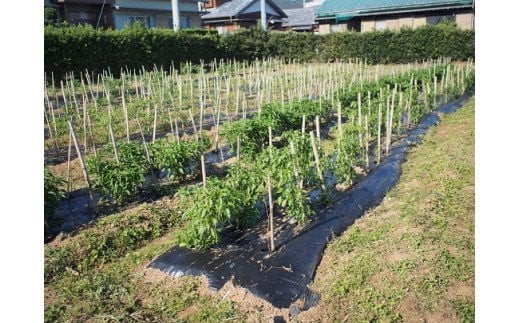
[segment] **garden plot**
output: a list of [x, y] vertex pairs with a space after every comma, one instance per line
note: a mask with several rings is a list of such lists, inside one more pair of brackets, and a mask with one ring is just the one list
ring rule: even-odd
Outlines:
[[[409, 132], [391, 147], [388, 155], [382, 163], [370, 172], [368, 176], [345, 193], [338, 197], [334, 205], [320, 211], [313, 222], [296, 235], [294, 229], [295, 225], [285, 224], [276, 237], [284, 236], [283, 241], [276, 245], [276, 251], [269, 252], [267, 240], [261, 238], [262, 232], [250, 231], [245, 232], [234, 241], [208, 250], [196, 251], [180, 247], [175, 247], [152, 262], [150, 266], [173, 276], [194, 275], [206, 275], [211, 288], [221, 289], [228, 281], [245, 288], [279, 308], [293, 306], [299, 299], [303, 299], [301, 310], [306, 310], [317, 303], [319, 296], [311, 292], [306, 286], [312, 281], [315, 270], [320, 261], [323, 250], [332, 238], [339, 235], [367, 210], [377, 205], [385, 195], [398, 181], [400, 172], [400, 164], [405, 161], [406, 154], [411, 146], [419, 142], [422, 135], [439, 120], [437, 112], [431, 114], [420, 123], [417, 128]], [[467, 96], [438, 108], [439, 113], [452, 113], [466, 102]], [[269, 227], [266, 220], [259, 228]]]
[[[84, 114], [75, 112], [74, 102], [69, 112], [82, 119], [67, 120], [69, 144], [64, 146], [67, 162], [60, 165], [61, 173], [52, 164], [48, 182], [55, 201], [59, 201], [62, 192], [58, 188], [68, 188], [72, 195], [83, 190], [90, 203], [104, 215], [130, 207], [138, 211], [104, 218], [93, 224], [100, 232], [76, 230], [71, 238], [46, 246], [45, 282], [53, 284], [71, 273], [81, 273], [113, 262], [175, 229], [175, 250], [155, 260], [152, 265], [172, 273], [207, 275], [214, 287], [222, 286], [235, 273], [234, 282], [246, 287], [280, 307], [287, 307], [299, 298], [305, 300], [300, 308], [307, 308], [316, 303], [319, 297], [306, 289], [322, 251], [333, 232], [343, 230], [357, 218], [397, 180], [399, 164], [415, 133], [417, 125], [431, 124], [432, 119], [424, 119], [441, 104], [450, 102], [471, 90], [474, 82], [473, 62], [457, 63], [440, 60], [399, 66], [367, 66], [359, 62], [344, 65], [343, 70], [333, 64], [324, 68], [323, 80], [340, 77], [333, 90], [309, 97], [298, 89], [310, 79], [292, 63], [290, 68], [281, 64], [270, 72], [297, 75], [293, 90], [285, 85], [276, 100], [241, 110], [229, 107], [229, 119], [224, 108], [205, 106], [197, 111], [195, 106], [182, 109], [200, 120], [190, 117], [183, 131], [180, 118], [175, 126], [176, 112], [169, 121], [165, 107], [164, 129], [160, 132], [160, 106], [150, 105], [148, 124], [145, 118], [148, 107], [143, 106], [135, 119], [136, 132], [126, 122], [124, 105], [136, 98], [130, 92], [115, 101], [108, 100], [97, 110], [110, 114], [104, 132], [91, 142], [88, 111], [95, 113], [95, 106], [86, 109]], [[197, 257], [210, 254], [222, 266], [216, 269], [208, 266]], [[274, 297], [275, 285], [283, 282], [286, 290]], [[257, 283], [243, 272], [259, 270]], [[191, 257], [198, 265], [190, 268], [181, 265]], [[60, 146], [57, 135], [47, 141], [50, 146]], [[60, 174], [69, 179], [62, 183], [51, 180]], [[290, 255], [305, 255], [298, 247], [313, 254], [306, 259]], [[236, 256], [242, 260], [233, 261], [219, 254]], [[151, 204], [140, 204], [147, 195]], [[258, 94], [245, 99], [259, 100]], [[170, 257], [178, 259], [172, 265]]]

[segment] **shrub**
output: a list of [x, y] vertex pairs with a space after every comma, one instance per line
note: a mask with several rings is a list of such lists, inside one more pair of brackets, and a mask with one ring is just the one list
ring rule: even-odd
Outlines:
[[315, 61], [347, 60], [354, 58], [365, 58], [369, 64], [382, 63], [403, 63], [443, 57], [450, 57], [455, 60], [466, 60], [474, 57], [474, 31], [458, 29], [454, 23], [442, 23], [434, 26], [427, 25], [414, 29], [404, 28], [397, 32], [387, 30], [362, 33], [356, 32], [342, 32], [320, 36], [308, 33], [278, 32], [265, 32], [258, 28], [239, 31], [230, 35], [220, 36], [213, 31], [197, 30], [183, 30], [178, 32], [168, 29], [146, 29], [137, 23], [122, 30], [109, 30], [95, 29], [90, 26], [71, 26], [67, 27], [47, 26], [44, 31], [45, 49], [45, 70], [49, 76], [53, 71], [56, 77], [63, 77], [66, 72], [83, 72], [87, 69], [98, 74], [108, 68], [117, 76], [121, 68], [136, 69], [144, 68], [149, 70], [157, 66], [181, 68], [181, 63], [190, 62], [197, 65], [203, 61], [207, 63], [215, 59], [235, 59], [239, 61], [251, 61], [268, 57], [277, 57], [284, 60]]

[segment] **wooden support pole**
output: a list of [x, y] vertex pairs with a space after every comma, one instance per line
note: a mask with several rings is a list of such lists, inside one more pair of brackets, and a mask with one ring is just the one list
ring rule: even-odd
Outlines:
[[377, 164], [379, 165], [381, 161], [381, 134], [382, 110], [382, 105], [381, 101], [379, 101], [378, 108], [378, 129], [377, 148]]
[[203, 187], [206, 188], [206, 173], [205, 158], [203, 152], [201, 155], [201, 165], [202, 175]]
[[298, 167], [298, 161], [295, 147], [293, 142], [291, 141], [289, 142], [290, 146], [290, 151], [293, 161], [293, 169], [294, 175], [300, 189], [303, 189], [303, 179], [301, 179], [299, 174]]
[[363, 133], [362, 126], [362, 113], [361, 98], [361, 94], [359, 91], [357, 94], [357, 98], [358, 116], [358, 123], [357, 121], [358, 131], [359, 147], [363, 147], [362, 138], [362, 131]]
[[86, 96], [83, 96], [83, 100], [82, 104], [83, 110], [83, 124], [84, 142], [84, 149], [85, 155], [87, 152], [87, 146], [88, 148], [87, 141], [87, 135], [88, 137], [87, 130], [87, 120], [88, 116], [87, 107]]
[[274, 253], [275, 249], [274, 236], [274, 207], [272, 193], [272, 185], [271, 176], [270, 172], [268, 172], [267, 177], [268, 198], [269, 208], [269, 215], [268, 213], [269, 221], [269, 251]]
[[320, 116], [316, 115], [318, 116], [315, 116], [315, 122], [316, 132], [316, 136], [319, 143], [321, 141], [321, 137], [320, 122]]
[[337, 111], [337, 119], [338, 137], [338, 142], [340, 145], [341, 141], [341, 138], [343, 134], [342, 127], [342, 113], [341, 102], [338, 102]]
[[154, 104], [154, 116], [153, 129], [152, 140], [152, 144], [155, 143], [156, 136], [157, 122], [157, 111], [158, 109], [157, 104]]
[[119, 157], [116, 143], [115, 138], [112, 127], [111, 122], [109, 124], [109, 133], [111, 142], [113, 146], [114, 154], [115, 159], [118, 164], [119, 164]]
[[67, 162], [67, 174], [66, 179], [67, 189], [66, 187], [67, 194], [69, 194], [71, 189], [70, 176], [71, 157], [72, 149], [72, 133], [69, 128], [69, 136]]
[[93, 203], [94, 199], [91, 190], [91, 186], [88, 174], [79, 146], [71, 121], [69, 119], [68, 123], [70, 132], [75, 146], [76, 152], [78, 155], [79, 160], [83, 175], [88, 188], [90, 198]]
[[306, 115], [303, 115], [302, 120], [301, 130], [302, 134], [302, 138], [303, 138], [305, 134], [306, 122]]
[[124, 115], [125, 121], [126, 135], [128, 144], [130, 141], [130, 136], [129, 121], [128, 110], [126, 105], [125, 96], [124, 82], [123, 80], [122, 85], [121, 94], [122, 104]]
[[318, 150], [314, 136], [314, 134], [311, 130], [310, 134], [311, 138], [311, 143], [315, 160], [315, 165], [317, 173], [321, 183], [321, 187], [324, 194], [327, 191], [323, 175], [321, 170], [320, 163], [320, 159]]

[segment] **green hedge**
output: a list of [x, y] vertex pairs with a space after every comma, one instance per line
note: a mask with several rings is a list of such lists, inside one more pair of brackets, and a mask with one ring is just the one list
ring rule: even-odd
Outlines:
[[475, 44], [474, 31], [458, 29], [454, 24], [445, 23], [434, 26], [424, 26], [416, 29], [404, 28], [398, 32], [384, 31], [379, 31], [363, 33], [352, 32], [328, 34], [323, 36], [318, 49], [320, 59], [325, 60], [357, 58], [366, 58], [368, 63], [404, 63], [442, 57], [450, 57], [456, 60], [466, 60], [474, 57], [474, 48]]
[[123, 68], [136, 69], [143, 67], [150, 70], [154, 65], [168, 68], [173, 62], [177, 68], [181, 63], [190, 61], [197, 64], [202, 60], [208, 61], [221, 56], [219, 36], [209, 32], [204, 34], [190, 31], [177, 32], [167, 29], [161, 29], [147, 30], [137, 25], [119, 31], [111, 30], [97, 30], [89, 26], [80, 26], [60, 28], [51, 26], [44, 29], [45, 55], [44, 67], [49, 76], [52, 70], [56, 76], [62, 76], [67, 72], [73, 71], [77, 73], [86, 69], [90, 71], [99, 72], [108, 68], [116, 74]]
[[460, 30], [452, 22], [433, 26], [425, 26], [415, 29], [404, 28], [398, 32], [378, 31], [362, 33], [356, 32], [344, 32], [320, 36], [309, 33], [279, 32], [266, 33], [258, 29], [245, 30], [231, 35], [219, 36], [214, 31], [192, 30], [177, 32], [166, 29], [146, 29], [138, 24], [119, 31], [109, 30], [96, 30], [88, 26], [79, 26], [62, 28], [51, 26], [45, 27], [45, 71], [61, 77], [67, 72], [73, 71], [77, 73], [86, 69], [96, 72], [109, 68], [116, 75], [121, 68], [138, 69], [142, 67], [150, 69], [155, 65], [167, 68], [173, 63], [177, 69], [181, 63], [189, 61], [197, 65], [202, 59], [207, 62], [216, 59], [252, 60], [265, 57], [276, 57], [287, 60], [314, 61], [330, 61], [339, 59], [364, 58], [370, 63], [403, 63], [442, 57], [448, 57], [459, 60], [474, 58], [474, 31]]

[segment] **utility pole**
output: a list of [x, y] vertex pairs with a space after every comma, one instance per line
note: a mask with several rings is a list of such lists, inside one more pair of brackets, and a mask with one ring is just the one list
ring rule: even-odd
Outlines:
[[180, 19], [179, 4], [179, 0], [172, 0], [172, 15], [173, 27], [174, 31], [179, 31], [180, 27]]
[[262, 27], [263, 31], [267, 31], [266, 11], [266, 5], [265, 0], [260, 0], [261, 14], [261, 19]]
[[106, 0], [104, 0], [102, 4], [101, 10], [97, 21], [96, 26], [95, 28], [97, 29], [98, 27], [103, 14], [103, 12], [106, 2]]

